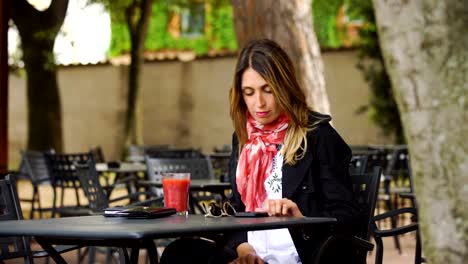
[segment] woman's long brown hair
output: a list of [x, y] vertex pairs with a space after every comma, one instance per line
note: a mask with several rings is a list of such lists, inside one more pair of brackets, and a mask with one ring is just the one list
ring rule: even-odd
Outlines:
[[245, 70], [251, 68], [260, 74], [265, 80], [271, 89], [277, 103], [290, 120], [289, 126], [281, 152], [284, 156], [287, 163], [292, 164], [303, 156], [307, 147], [306, 133], [311, 128], [308, 123], [308, 118], [310, 109], [307, 105], [305, 95], [300, 86], [297, 80], [294, 66], [291, 60], [284, 50], [274, 41], [266, 39], [260, 39], [248, 43], [242, 50], [240, 54], [236, 65], [233, 83], [230, 92], [230, 113], [239, 141], [239, 151], [248, 139], [246, 128], [246, 119], [247, 107], [243, 99], [241, 85], [242, 87], [242, 76]]

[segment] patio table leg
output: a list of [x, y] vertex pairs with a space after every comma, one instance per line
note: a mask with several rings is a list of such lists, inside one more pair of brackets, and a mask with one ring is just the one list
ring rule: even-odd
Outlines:
[[158, 264], [158, 255], [156, 247], [153, 240], [146, 240], [143, 242], [147, 251], [148, 259], [149, 257], [150, 264]]
[[132, 247], [131, 250], [130, 263], [134, 264], [138, 264], [139, 252], [140, 248], [138, 247]]
[[48, 243], [47, 239], [46, 239], [42, 237], [35, 237], [36, 240], [40, 245], [52, 258], [57, 264], [67, 264], [65, 260], [63, 258], [55, 249], [50, 243]]

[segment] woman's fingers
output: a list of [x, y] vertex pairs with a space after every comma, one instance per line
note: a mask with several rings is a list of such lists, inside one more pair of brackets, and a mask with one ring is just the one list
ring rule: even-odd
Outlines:
[[282, 209], [281, 213], [283, 214], [281, 215], [288, 215], [289, 210], [291, 206], [288, 202], [284, 202], [286, 203], [283, 203]]
[[284, 198], [282, 199], [267, 199], [265, 202], [265, 209], [269, 214], [271, 216], [303, 216], [298, 207], [296, 203], [288, 199]]
[[230, 264], [264, 264], [263, 260], [258, 256], [254, 254], [247, 254], [247, 255], [240, 257], [229, 263]]

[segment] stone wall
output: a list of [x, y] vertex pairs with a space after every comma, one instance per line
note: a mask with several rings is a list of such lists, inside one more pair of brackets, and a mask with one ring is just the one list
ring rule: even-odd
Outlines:
[[[229, 114], [228, 91], [230, 87], [235, 65], [235, 56], [222, 58], [200, 59], [188, 62], [172, 61], [148, 62], [143, 66], [141, 94], [143, 106], [144, 140], [147, 145], [166, 144], [182, 147], [196, 147], [208, 152], [217, 147], [230, 143], [233, 130]], [[63, 106], [65, 152], [85, 151], [94, 146], [101, 146], [107, 159], [120, 159], [122, 145], [123, 121], [125, 110], [127, 70], [124, 66], [101, 65], [63, 67], [59, 68], [59, 83]], [[389, 138], [383, 137], [379, 129], [371, 123], [366, 115], [355, 115], [356, 108], [366, 103], [368, 96], [368, 88], [360, 72], [355, 66], [357, 62], [356, 52], [352, 51], [341, 51], [323, 53], [327, 86], [335, 127], [349, 144], [382, 144], [391, 142]], [[27, 131], [25, 78], [10, 74], [9, 85], [9, 147], [10, 167], [15, 168], [20, 160], [19, 151], [25, 148]]]

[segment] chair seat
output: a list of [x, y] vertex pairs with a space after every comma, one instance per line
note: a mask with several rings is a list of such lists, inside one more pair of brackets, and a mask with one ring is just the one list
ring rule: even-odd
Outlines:
[[69, 217], [82, 216], [86, 216], [93, 215], [94, 213], [90, 208], [82, 207], [64, 207], [62, 208], [57, 208], [56, 211], [60, 217]]

